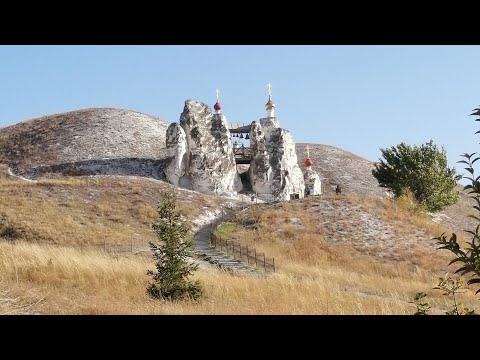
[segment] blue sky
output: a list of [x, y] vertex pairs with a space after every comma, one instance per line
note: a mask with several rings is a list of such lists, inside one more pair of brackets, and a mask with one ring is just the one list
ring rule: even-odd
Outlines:
[[376, 162], [381, 155], [380, 149], [404, 142], [418, 145], [431, 139], [446, 149], [450, 164], [463, 171], [456, 163], [461, 153], [480, 151], [480, 135], [474, 135], [480, 124], [469, 115], [472, 109], [480, 106], [480, 46], [379, 46], [266, 46], [262, 45], [196, 46], [0, 46], [0, 127], [45, 115], [91, 107], [116, 107], [134, 110], [157, 116], [168, 122], [178, 121], [185, 99], [202, 101], [214, 106], [216, 88], [221, 89], [220, 101], [229, 122], [250, 122], [265, 116], [264, 105], [268, 98], [266, 83], [273, 84], [273, 99], [277, 105], [276, 114], [281, 126], [289, 130], [296, 141], [334, 145]]

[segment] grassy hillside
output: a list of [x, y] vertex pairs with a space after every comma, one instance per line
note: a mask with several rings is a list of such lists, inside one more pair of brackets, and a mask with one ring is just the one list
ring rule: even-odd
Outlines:
[[[154, 301], [146, 296], [145, 289], [149, 279], [145, 271], [153, 268], [153, 260], [148, 256], [133, 255], [128, 252], [105, 252], [101, 245], [105, 237], [112, 241], [128, 243], [132, 229], [146, 237], [150, 236], [150, 223], [154, 221], [159, 192], [168, 185], [159, 181], [134, 178], [101, 177], [42, 179], [36, 184], [9, 177], [3, 170], [0, 182], [0, 211], [5, 221], [19, 233], [16, 241], [6, 238], [0, 241], [0, 313], [7, 314], [328, 314], [412, 314], [415, 308], [409, 302], [417, 291], [432, 293], [432, 305], [438, 314], [449, 306], [440, 292], [430, 290], [436, 283], [436, 276], [443, 273], [448, 256], [431, 248], [428, 237], [442, 230], [428, 219], [418, 219], [403, 208], [365, 198], [347, 196], [310, 199], [288, 203], [253, 207], [238, 219], [233, 236], [276, 258], [277, 273], [264, 278], [232, 275], [210, 266], [202, 266], [195, 276], [204, 284], [206, 296], [197, 303]], [[192, 221], [225, 203], [226, 199], [178, 190], [179, 201], [188, 219]], [[368, 214], [379, 223], [390, 219], [392, 239], [386, 242], [374, 234], [369, 238], [365, 235], [375, 229], [367, 223], [355, 222], [356, 213], [361, 219]], [[470, 290], [461, 296], [465, 305], [475, 307], [478, 302]], [[350, 227], [346, 225], [335, 210], [344, 207], [351, 209], [344, 219], [351, 218]], [[337, 214], [337, 221], [324, 223], [319, 219], [331, 217]], [[407, 251], [412, 245], [416, 250], [412, 253]]]
[[[97, 314], [413, 314], [414, 308], [409, 302], [417, 291], [425, 291], [431, 294], [433, 311], [439, 313], [449, 306], [440, 292], [431, 290], [435, 282], [435, 277], [430, 271], [417, 267], [413, 270], [401, 264], [382, 264], [369, 257], [358, 254], [345, 247], [319, 249], [317, 244], [304, 244], [301, 249], [289, 251], [290, 260], [282, 259], [278, 273], [266, 278], [237, 276], [213, 269], [201, 269], [194, 276], [204, 284], [206, 295], [198, 303], [157, 301], [150, 300], [144, 292], [149, 278], [145, 275], [146, 269], [153, 269], [153, 262], [146, 257], [124, 256], [114, 257], [108, 254], [55, 246], [20, 243], [10, 244], [2, 242], [0, 246], [0, 271], [3, 275], [0, 281], [0, 313]], [[479, 303], [469, 291], [459, 297], [468, 306], [475, 306]], [[316, 253], [316, 261], [312, 264], [312, 257], [302, 257], [309, 247]]]
[[[160, 192], [172, 186], [164, 182], [142, 178], [105, 176], [44, 178], [35, 183], [23, 181], [7, 175], [7, 167], [0, 164], [0, 234], [8, 230], [13, 238], [30, 242], [88, 247], [118, 246], [124, 246], [126, 251], [130, 246], [131, 239], [134, 235], [136, 246], [140, 243], [147, 247], [148, 241], [152, 239], [151, 225], [157, 217], [156, 209], [161, 199]], [[219, 206], [227, 203], [226, 199], [181, 189], [176, 189], [179, 207], [190, 221], [219, 211]]]
[[[324, 190], [327, 195], [335, 193], [335, 188], [338, 183], [341, 186], [343, 193], [357, 196], [381, 199], [386, 199], [385, 192], [386, 189], [378, 186], [378, 182], [371, 173], [374, 168], [374, 163], [358, 156], [348, 151], [327, 145], [297, 143], [296, 145], [298, 164], [303, 169], [303, 162], [306, 157], [306, 148], [309, 147], [310, 151], [310, 157], [313, 161], [313, 169], [318, 172], [321, 179], [324, 185]], [[467, 216], [472, 213], [472, 207], [474, 203], [463, 190], [463, 186], [457, 185], [457, 190], [460, 196], [457, 203], [436, 214], [432, 217], [437, 223], [442, 224], [458, 233], [467, 236], [465, 229], [473, 229], [476, 225], [475, 221]]]

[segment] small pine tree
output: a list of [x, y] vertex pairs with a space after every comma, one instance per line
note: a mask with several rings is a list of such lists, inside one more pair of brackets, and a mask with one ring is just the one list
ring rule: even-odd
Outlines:
[[188, 235], [189, 228], [185, 221], [176, 207], [176, 197], [174, 191], [164, 191], [162, 194], [162, 202], [158, 208], [159, 221], [151, 226], [157, 235], [158, 244], [150, 242], [150, 246], [156, 265], [156, 273], [148, 269], [147, 274], [153, 277], [153, 281], [147, 286], [147, 292], [151, 297], [172, 300], [187, 298], [195, 300], [201, 296], [202, 292], [202, 288], [199, 281], [189, 281], [188, 278], [197, 269], [198, 265], [190, 262], [188, 258], [192, 255], [193, 238]]

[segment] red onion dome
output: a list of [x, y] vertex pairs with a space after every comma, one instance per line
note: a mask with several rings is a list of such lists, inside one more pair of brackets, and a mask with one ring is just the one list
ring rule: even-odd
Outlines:
[[312, 160], [308, 158], [307, 158], [304, 163], [305, 167], [311, 167], [313, 164]]
[[214, 106], [214, 108], [217, 112], [218, 111], [221, 109], [221, 106], [219, 102], [216, 102]]

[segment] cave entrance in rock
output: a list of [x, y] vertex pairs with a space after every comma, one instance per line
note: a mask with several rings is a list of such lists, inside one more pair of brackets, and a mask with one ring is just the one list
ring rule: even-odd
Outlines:
[[230, 132], [232, 144], [232, 148], [234, 153], [235, 159], [237, 165], [242, 164], [240, 165], [250, 164], [252, 158], [252, 154], [250, 146], [249, 134], [250, 134], [251, 125], [241, 125], [237, 124], [236, 126], [232, 125], [230, 129], [229, 128]]
[[238, 164], [237, 162], [237, 171], [240, 177], [243, 187], [242, 193], [249, 193], [253, 191], [252, 187], [248, 173], [249, 173], [249, 170], [250, 164]]

